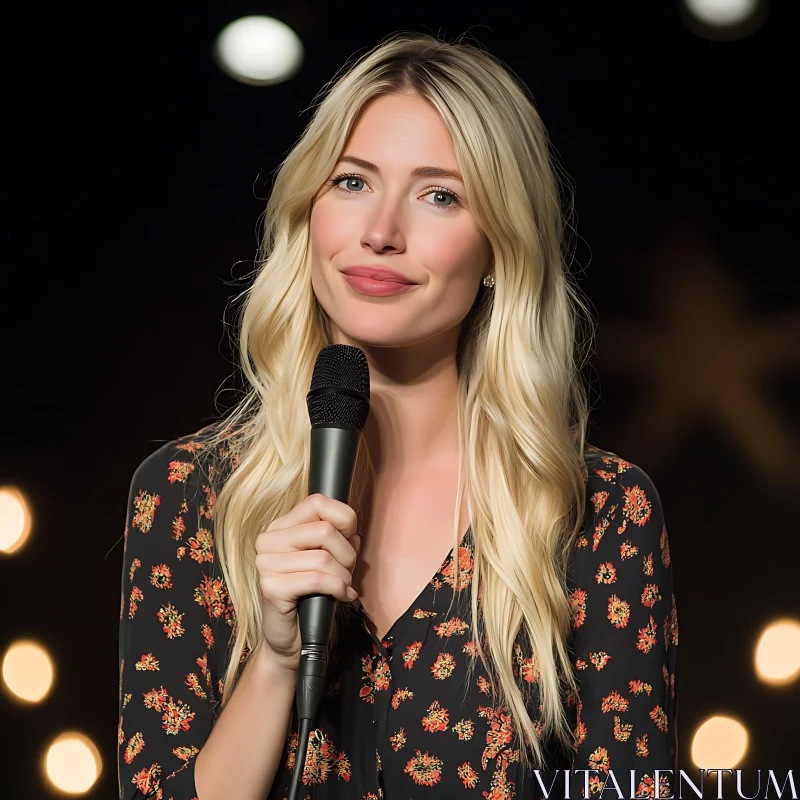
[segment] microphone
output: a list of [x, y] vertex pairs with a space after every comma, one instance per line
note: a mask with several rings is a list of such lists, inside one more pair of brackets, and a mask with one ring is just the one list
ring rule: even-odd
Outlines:
[[[310, 390], [306, 397], [311, 424], [309, 494], [320, 493], [344, 503], [348, 502], [358, 443], [369, 413], [370, 393], [369, 367], [365, 354], [360, 348], [342, 344], [334, 344], [323, 348], [319, 353], [314, 368]], [[331, 595], [311, 594], [298, 600], [298, 615], [302, 642], [296, 689], [297, 716], [300, 722], [295, 765], [288, 800], [296, 800], [305, 764], [309, 734], [323, 696], [328, 659], [328, 648], [336, 601]]]

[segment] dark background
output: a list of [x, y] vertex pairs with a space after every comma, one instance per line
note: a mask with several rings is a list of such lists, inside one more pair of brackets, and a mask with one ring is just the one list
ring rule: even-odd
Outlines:
[[[3, 797], [53, 797], [38, 767], [49, 740], [66, 728], [83, 731], [100, 746], [105, 769], [89, 798], [115, 797], [121, 547], [128, 487], [136, 466], [163, 441], [197, 430], [234, 401], [233, 358], [222, 316], [253, 266], [260, 221], [274, 170], [307, 125], [313, 98], [347, 58], [401, 28], [453, 37], [467, 30], [528, 83], [563, 167], [575, 185], [574, 270], [597, 315], [599, 334], [590, 372], [594, 410], [589, 441], [643, 467], [659, 489], [672, 549], [680, 625], [680, 766], [691, 771], [690, 743], [697, 726], [711, 714], [733, 714], [752, 734], [742, 769], [797, 767], [800, 684], [772, 689], [758, 681], [751, 662], [761, 628], [778, 616], [798, 615], [797, 428], [798, 387], [796, 219], [796, 132], [788, 123], [796, 98], [797, 3], [773, 2], [763, 26], [740, 41], [710, 41], [687, 30], [674, 3], [533, 2], [528, 4], [332, 4], [304, 3], [139, 4], [107, 7], [37, 4], [5, 11], [9, 68], [6, 74], [6, 231], [11, 242], [2, 271], [3, 316], [8, 323], [2, 382], [0, 484], [15, 484], [29, 496], [36, 517], [31, 538], [19, 553], [0, 560], [4, 604], [0, 651], [22, 636], [42, 641], [58, 665], [54, 689], [42, 704], [21, 704], [1, 694]], [[224, 24], [251, 13], [269, 14], [290, 24], [303, 40], [307, 61], [290, 82], [262, 89], [235, 83], [218, 70], [210, 56], [212, 41]], [[680, 409], [666, 422], [659, 406]]]

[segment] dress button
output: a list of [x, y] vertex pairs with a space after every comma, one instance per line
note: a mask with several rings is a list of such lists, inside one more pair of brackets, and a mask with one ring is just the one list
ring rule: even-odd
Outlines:
[[378, 723], [377, 720], [373, 720], [372, 722], [373, 726], [377, 726]]

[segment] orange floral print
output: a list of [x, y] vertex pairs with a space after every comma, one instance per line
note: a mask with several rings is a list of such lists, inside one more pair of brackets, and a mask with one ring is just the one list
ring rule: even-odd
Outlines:
[[446, 565], [440, 572], [445, 583], [452, 587], [456, 591], [460, 591], [468, 587], [471, 582], [473, 565], [472, 547], [458, 547], [458, 563], [459, 573], [457, 586], [455, 575], [455, 564], [453, 559], [449, 558]]
[[362, 679], [365, 683], [360, 690], [359, 695], [366, 703], [374, 704], [374, 692], [389, 689], [391, 675], [389, 664], [386, 658], [374, 654], [361, 659], [362, 671]]
[[602, 772], [608, 772], [609, 768], [609, 757], [607, 749], [603, 747], [599, 747], [588, 757], [588, 762], [589, 768], [598, 770]]
[[644, 606], [651, 608], [660, 600], [662, 599], [657, 584], [647, 584], [644, 589], [641, 596], [641, 601]]
[[391, 705], [393, 709], [397, 709], [402, 701], [413, 698], [414, 692], [406, 688], [397, 688], [393, 694], [391, 700]]
[[616, 570], [611, 562], [603, 562], [600, 566], [596, 574], [596, 581], [600, 584], [612, 584], [616, 579]]
[[588, 594], [585, 590], [579, 589], [575, 589], [571, 594], [569, 598], [573, 616], [573, 624], [576, 629], [582, 626], [586, 618], [586, 602]]
[[415, 641], [406, 647], [402, 656], [404, 669], [411, 669], [414, 665], [419, 655], [423, 643], [420, 641]]
[[596, 552], [600, 544], [601, 539], [609, 526], [609, 522], [607, 518], [603, 518], [593, 532], [593, 541], [592, 552]]
[[143, 599], [143, 594], [139, 588], [133, 585], [131, 592], [129, 603], [129, 618], [133, 619], [139, 606], [139, 602]]
[[613, 691], [602, 700], [601, 707], [602, 712], [605, 713], [612, 710], [617, 711], [627, 711], [629, 706], [629, 701], [623, 696], [615, 691]]
[[630, 690], [633, 694], [638, 695], [645, 691], [648, 696], [651, 694], [652, 688], [650, 684], [642, 682], [641, 680], [632, 680], [629, 682]]
[[406, 738], [405, 728], [401, 728], [397, 733], [389, 737], [392, 749], [396, 752], [400, 750], [406, 743], [407, 739]]
[[491, 707], [478, 706], [478, 714], [489, 721], [489, 729], [486, 734], [486, 744], [481, 759], [481, 765], [485, 771], [488, 761], [497, 757], [512, 740], [512, 725], [510, 715], [505, 706]]
[[479, 778], [469, 762], [465, 762], [457, 768], [458, 775], [462, 782], [465, 788], [474, 788], [478, 784]]
[[176, 460], [169, 463], [169, 470], [168, 479], [170, 483], [174, 483], [178, 481], [185, 483], [189, 476], [195, 469], [195, 465], [190, 462]]
[[434, 630], [440, 638], [463, 634], [468, 629], [468, 625], [462, 620], [456, 617], [455, 617], [440, 625], [433, 625]]
[[623, 723], [620, 717], [615, 715], [614, 720], [613, 734], [615, 739], [623, 742], [628, 740], [633, 729], [633, 725]]
[[141, 489], [133, 502], [136, 512], [133, 516], [131, 523], [132, 527], [137, 528], [146, 534], [151, 528], [155, 517], [155, 512], [160, 503], [160, 495], [152, 495]]
[[417, 785], [426, 786], [435, 786], [441, 779], [442, 760], [430, 754], [426, 751], [424, 754], [417, 748], [415, 756], [408, 761], [403, 771], [409, 775]]
[[190, 557], [199, 563], [206, 563], [213, 562], [213, 538], [209, 530], [203, 528], [199, 528], [194, 536], [189, 538], [190, 552]]
[[143, 737], [141, 733], [137, 732], [127, 743], [124, 756], [125, 763], [130, 764], [137, 755], [143, 750], [145, 745]]
[[168, 639], [174, 639], [183, 635], [184, 629], [181, 622], [185, 614], [180, 613], [170, 602], [164, 607], [160, 608], [157, 614], [159, 621], [163, 623], [163, 630]]
[[632, 545], [630, 540], [626, 540], [620, 547], [620, 553], [622, 560], [626, 560], [633, 557], [638, 551], [638, 547]]
[[431, 667], [431, 671], [435, 679], [439, 680], [443, 680], [451, 676], [456, 665], [455, 658], [449, 653], [444, 652], [438, 655], [434, 663]]
[[159, 663], [152, 653], [148, 653], [143, 655], [135, 665], [135, 670], [146, 671], [159, 671]]
[[609, 598], [608, 607], [608, 620], [617, 628], [623, 628], [627, 626], [630, 616], [630, 604], [615, 594]]
[[194, 591], [194, 600], [206, 610], [210, 618], [223, 618], [232, 624], [232, 617], [226, 588], [220, 578], [213, 578], [204, 574], [201, 582]]
[[603, 652], [596, 653], [590, 653], [590, 661], [595, 667], [598, 671], [604, 668], [608, 662], [611, 658], [610, 654]]
[[424, 730], [429, 732], [446, 731], [448, 727], [449, 719], [449, 713], [447, 709], [441, 707], [438, 701], [434, 701], [429, 707], [426, 715], [422, 717], [422, 725]]
[[154, 586], [161, 589], [169, 589], [172, 585], [172, 573], [170, 569], [167, 565], [162, 563], [158, 565], [154, 565], [151, 570], [150, 583]]
[[471, 740], [474, 734], [474, 724], [473, 720], [463, 719], [453, 725], [452, 729], [458, 736], [459, 740], [466, 741]]
[[506, 771], [502, 770], [496, 770], [493, 774], [489, 791], [484, 791], [483, 796], [489, 800], [507, 800], [515, 796], [515, 784], [509, 780]]
[[656, 643], [656, 630], [655, 623], [652, 616], [650, 616], [649, 623], [646, 627], [640, 629], [637, 642], [637, 649], [644, 653], [650, 652]]
[[478, 656], [477, 648], [473, 640], [463, 644], [462, 651], [468, 655], [472, 658], [477, 658]]
[[141, 567], [141, 562], [138, 558], [134, 558], [131, 563], [131, 566], [128, 573], [129, 577], [129, 581], [133, 581], [134, 574], [139, 567]]
[[668, 728], [668, 722], [667, 717], [664, 711], [660, 706], [657, 706], [652, 709], [649, 715], [660, 731], [667, 732]]
[[623, 513], [628, 520], [640, 527], [646, 524], [650, 517], [652, 509], [651, 504], [643, 490], [637, 485], [630, 488], [623, 487], [624, 500]]

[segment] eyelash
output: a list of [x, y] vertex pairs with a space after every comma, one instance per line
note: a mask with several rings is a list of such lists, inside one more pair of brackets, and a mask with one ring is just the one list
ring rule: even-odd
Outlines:
[[[462, 205], [462, 201], [458, 194], [451, 190], [438, 186], [433, 186], [425, 190], [426, 195], [434, 192], [438, 192], [452, 197], [455, 202], [455, 206], [437, 206], [433, 204], [428, 204], [445, 211], [451, 211]], [[344, 173], [330, 179], [329, 183], [334, 186], [337, 190], [353, 194], [360, 193], [336, 186], [344, 179], [355, 179], [360, 180], [366, 183], [366, 179], [361, 175], [353, 173]]]

